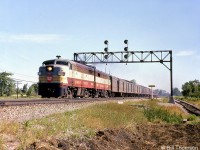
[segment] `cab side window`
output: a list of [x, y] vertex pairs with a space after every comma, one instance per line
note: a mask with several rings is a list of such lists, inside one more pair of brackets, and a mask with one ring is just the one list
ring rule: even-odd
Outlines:
[[56, 64], [63, 65], [68, 65], [68, 62], [62, 61], [57, 61]]
[[72, 64], [69, 64], [69, 69], [72, 70]]

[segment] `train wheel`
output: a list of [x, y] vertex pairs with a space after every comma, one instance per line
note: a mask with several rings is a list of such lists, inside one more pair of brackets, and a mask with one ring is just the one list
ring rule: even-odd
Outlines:
[[73, 99], [71, 98], [73, 98], [73, 94], [71, 90], [68, 90], [67, 94], [67, 98]]
[[94, 98], [95, 96], [95, 98], [99, 98], [99, 91], [96, 91]]
[[84, 93], [84, 98], [88, 98], [89, 96], [89, 92], [86, 90]]
[[104, 93], [104, 97], [107, 98], [109, 97], [108, 92], [106, 90]]

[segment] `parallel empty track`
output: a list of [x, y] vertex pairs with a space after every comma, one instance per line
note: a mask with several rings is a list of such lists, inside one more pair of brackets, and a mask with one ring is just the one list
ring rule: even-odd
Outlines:
[[189, 103], [176, 99], [175, 102], [181, 105], [190, 113], [200, 116], [200, 109], [193, 105]]

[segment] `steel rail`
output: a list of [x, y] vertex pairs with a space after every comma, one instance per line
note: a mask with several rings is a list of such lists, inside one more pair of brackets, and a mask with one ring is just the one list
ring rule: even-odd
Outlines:
[[38, 99], [36, 100], [6, 100], [0, 101], [0, 106], [12, 106], [27, 105], [43, 104], [53, 104], [68, 103], [73, 103], [84, 102], [88, 102], [92, 100], [86, 100], [80, 99], [82, 100], [68, 99], [44, 99], [38, 100]]
[[185, 102], [181, 100], [175, 99], [175, 102], [181, 105], [190, 113], [200, 116], [200, 109], [193, 105], [189, 103]]
[[[90, 102], [101, 101], [118, 100], [124, 100], [124, 98], [122, 97], [116, 97], [114, 98], [78, 98], [68, 99], [60, 98], [62, 99], [54, 98], [37, 99], [24, 99], [18, 100], [20, 99], [16, 100], [0, 100], [0, 106], [13, 106], [26, 105], [43, 104], [52, 104], [69, 103], [73, 103]], [[129, 99], [138, 99], [138, 97], [129, 97]]]

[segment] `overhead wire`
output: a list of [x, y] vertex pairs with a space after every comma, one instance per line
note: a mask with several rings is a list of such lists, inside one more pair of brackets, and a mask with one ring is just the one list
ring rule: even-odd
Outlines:
[[[18, 73], [7, 70], [0, 68], [0, 70], [4, 71], [2, 72], [12, 73], [14, 75], [19, 75], [33, 78], [36, 78], [36, 76], [32, 76]], [[16, 81], [27, 82], [33, 83], [37, 83], [37, 82], [23, 79], [16, 78], [10, 77], [10, 79], [12, 79]]]
[[3, 72], [8, 72], [14, 74], [28, 77], [32, 77], [35, 78], [36, 76], [27, 75], [15, 72], [14, 72], [0, 68], [0, 70], [5, 71]]

